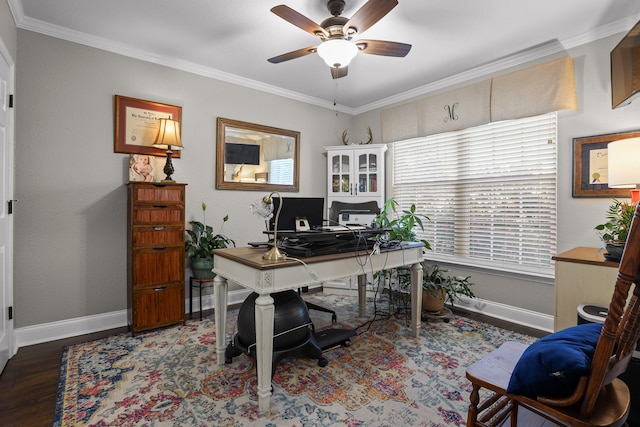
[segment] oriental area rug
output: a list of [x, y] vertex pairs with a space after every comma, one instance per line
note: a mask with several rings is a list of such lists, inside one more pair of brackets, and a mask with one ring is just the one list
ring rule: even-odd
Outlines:
[[[315, 360], [300, 358], [285, 358], [278, 365], [272, 380], [273, 392], [269, 411], [259, 413], [256, 392], [257, 380], [254, 360], [243, 354], [234, 358], [230, 364], [218, 366], [215, 348], [216, 337], [213, 319], [190, 320], [185, 324], [136, 335], [122, 334], [65, 348], [62, 359], [53, 426], [234, 426], [464, 426], [471, 387], [465, 376], [466, 367], [505, 341], [533, 342], [534, 338], [454, 315], [447, 321], [423, 321], [420, 338], [412, 338], [406, 315], [384, 315], [384, 300], [368, 300], [366, 318], [357, 318], [357, 299], [349, 296], [304, 297], [316, 303], [336, 309], [340, 324], [358, 328], [350, 347], [340, 347], [323, 352], [329, 364], [322, 369]], [[238, 310], [228, 312], [228, 335], [233, 336]], [[314, 324], [330, 325], [330, 317], [311, 311]]]

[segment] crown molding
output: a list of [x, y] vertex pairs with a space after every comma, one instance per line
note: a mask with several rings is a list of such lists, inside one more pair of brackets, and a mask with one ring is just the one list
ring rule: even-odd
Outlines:
[[363, 106], [355, 109], [355, 114], [361, 114], [376, 109], [382, 108], [459, 84], [500, 72], [510, 68], [524, 64], [528, 62], [541, 59], [557, 53], [619, 33], [629, 31], [635, 23], [640, 20], [640, 15], [636, 15], [597, 28], [592, 31], [576, 36], [561, 40], [556, 39], [531, 48], [463, 72], [431, 83]]
[[628, 31], [640, 19], [640, 15], [633, 16], [602, 26], [583, 34], [561, 40], [553, 40], [531, 48], [480, 66], [408, 91], [403, 92], [357, 108], [353, 108], [271, 85], [186, 61], [151, 54], [107, 39], [68, 29], [31, 18], [25, 17], [20, 0], [7, 0], [8, 4], [18, 28], [28, 30], [137, 59], [246, 87], [275, 95], [352, 115], [356, 115], [402, 102], [449, 87], [493, 74], [536, 60], [615, 34]]
[[[125, 44], [115, 42], [105, 38], [94, 36], [27, 17], [22, 16], [16, 21], [19, 28], [95, 48], [137, 59], [211, 78], [295, 100], [325, 108], [339, 111], [343, 113], [353, 114], [353, 109], [342, 105], [335, 105], [331, 102], [260, 82], [255, 80], [249, 79], [208, 67], [174, 58], [156, 55], [137, 49]], [[18, 0], [7, 0], [11, 2], [18, 2]]]

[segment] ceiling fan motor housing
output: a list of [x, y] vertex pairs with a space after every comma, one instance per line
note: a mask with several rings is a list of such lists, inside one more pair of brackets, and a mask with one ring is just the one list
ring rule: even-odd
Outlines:
[[[319, 25], [323, 28], [329, 33], [329, 37], [320, 37], [326, 39], [346, 38], [348, 35], [343, 33], [343, 29], [344, 25], [348, 22], [347, 18], [340, 16], [335, 16], [326, 19]], [[355, 34], [355, 30], [353, 33], [348, 36]]]
[[329, 11], [332, 15], [337, 17], [343, 13], [345, 5], [345, 1], [343, 0], [328, 0], [327, 7]]

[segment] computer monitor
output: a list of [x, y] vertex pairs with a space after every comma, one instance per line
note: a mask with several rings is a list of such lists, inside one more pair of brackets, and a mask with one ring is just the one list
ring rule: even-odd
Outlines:
[[[324, 202], [324, 198], [312, 197], [282, 197], [282, 208], [279, 216], [278, 225], [278, 230], [289, 231], [294, 231], [297, 229], [296, 224], [296, 218], [306, 218], [310, 228], [315, 228], [323, 225]], [[269, 230], [274, 231], [276, 213], [281, 200], [277, 197], [273, 197], [274, 209], [274, 215], [269, 221]]]

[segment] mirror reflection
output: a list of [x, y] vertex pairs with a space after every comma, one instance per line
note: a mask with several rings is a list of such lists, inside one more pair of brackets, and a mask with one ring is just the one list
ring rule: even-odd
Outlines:
[[217, 123], [216, 158], [216, 189], [260, 190], [271, 191], [288, 191], [297, 192], [299, 183], [299, 132], [222, 118], [218, 118]]

